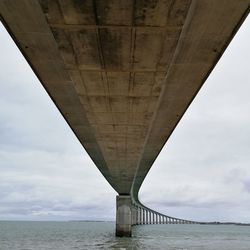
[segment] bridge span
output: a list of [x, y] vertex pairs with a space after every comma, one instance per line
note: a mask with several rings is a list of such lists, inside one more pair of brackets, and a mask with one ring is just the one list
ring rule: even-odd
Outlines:
[[116, 236], [131, 236], [131, 225], [157, 223], [197, 223], [192, 221], [179, 219], [161, 214], [146, 207], [139, 201], [138, 192], [150, 168], [186, 110], [205, 81], [249, 12], [250, 0], [102, 0], [0, 0], [0, 15], [2, 21], [51, 98], [95, 164], [109, 183], [118, 193], [117, 199]]

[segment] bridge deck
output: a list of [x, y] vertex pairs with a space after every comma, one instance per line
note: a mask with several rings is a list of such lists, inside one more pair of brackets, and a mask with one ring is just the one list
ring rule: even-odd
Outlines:
[[1, 19], [45, 88], [77, 137], [106, 179], [119, 194], [132, 194], [135, 201], [138, 202], [138, 191], [151, 166], [184, 113], [213, 68], [249, 11], [249, 0], [179, 0], [175, 1], [167, 0], [121, 0], [117, 1], [109, 0], [103, 1], [87, 0], [83, 1], [67, 0], [0, 0]]

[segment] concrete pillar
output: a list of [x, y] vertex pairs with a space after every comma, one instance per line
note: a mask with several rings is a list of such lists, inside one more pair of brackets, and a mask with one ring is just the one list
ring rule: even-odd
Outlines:
[[133, 225], [133, 224], [134, 219], [133, 221], [134, 214], [134, 209], [132, 204], [131, 207], [131, 225]]
[[133, 209], [133, 205], [131, 203], [131, 227], [133, 224], [133, 216], [134, 212]]
[[135, 205], [133, 210], [134, 212], [133, 226], [134, 225], [138, 224], [137, 223], [137, 217], [136, 219], [137, 213], [137, 209]]
[[116, 236], [123, 237], [121, 236], [131, 237], [131, 230], [132, 218], [131, 199], [129, 195], [118, 195], [116, 198]]
[[139, 207], [139, 223], [140, 225], [142, 220], [141, 219], [141, 207]]
[[139, 224], [142, 224], [142, 211], [140, 206], [139, 209]]
[[134, 225], [138, 224], [137, 223], [137, 209], [135, 205], [134, 207]]
[[135, 208], [133, 204], [132, 206], [132, 225], [136, 224], [135, 223]]
[[146, 211], [147, 210], [143, 209], [143, 224], [146, 224]]
[[143, 224], [145, 224], [145, 209], [143, 209]]
[[143, 208], [141, 208], [141, 224], [145, 223], [144, 222], [144, 217]]
[[142, 224], [145, 224], [145, 211], [142, 207]]
[[142, 208], [140, 206], [140, 224], [143, 224], [142, 215]]
[[141, 208], [142, 214], [142, 223], [140, 224], [144, 224], [144, 210], [145, 209]]
[[137, 226], [139, 223], [139, 207], [137, 205]]
[[140, 223], [140, 207], [136, 208], [138, 209], [138, 226]]
[[141, 208], [137, 207], [137, 214], [138, 218], [137, 220], [138, 224], [137, 222], [138, 226], [140, 223], [140, 209]]
[[135, 221], [136, 219], [135, 223], [137, 226], [138, 222], [138, 207], [136, 205], [136, 212]]

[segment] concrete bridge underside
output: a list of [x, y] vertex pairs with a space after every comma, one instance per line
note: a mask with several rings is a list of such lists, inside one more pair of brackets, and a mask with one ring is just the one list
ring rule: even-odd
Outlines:
[[131, 235], [131, 225], [153, 223], [194, 223], [192, 222], [163, 215], [144, 206], [138, 199], [138, 193], [142, 183], [155, 160], [179, 121], [249, 12], [249, 0], [98, 0], [0, 0], [0, 13], [2, 21], [48, 93], [83, 146], [103, 175], [119, 195], [117, 199], [117, 235]]

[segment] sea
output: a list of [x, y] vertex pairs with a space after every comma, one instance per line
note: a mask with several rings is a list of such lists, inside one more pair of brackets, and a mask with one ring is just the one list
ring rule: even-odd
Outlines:
[[164, 225], [142, 225], [133, 227], [133, 237], [129, 238], [119, 238], [114, 236], [115, 228], [115, 222], [83, 222], [79, 221], [67, 222], [26, 222], [2, 221], [0, 224], [0, 250], [62, 250], [117, 249], [125, 250], [126, 249], [155, 249], [178, 250], [200, 250], [204, 249], [209, 250], [250, 250], [250, 227], [246, 226], [228, 225], [181, 225], [176, 224]]

